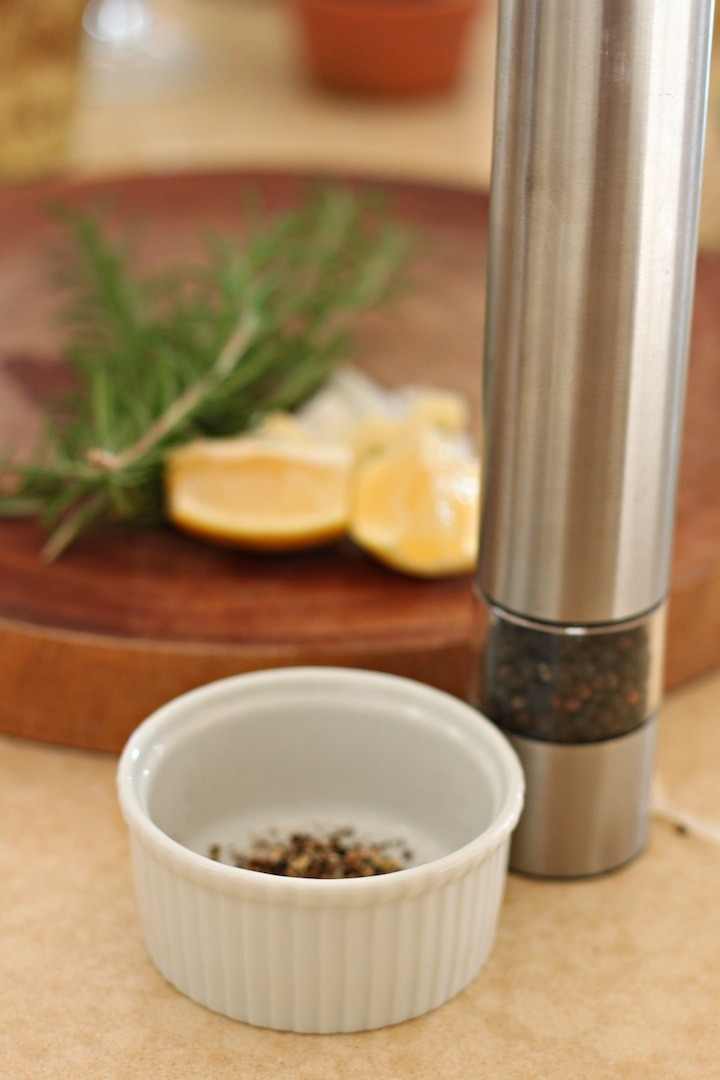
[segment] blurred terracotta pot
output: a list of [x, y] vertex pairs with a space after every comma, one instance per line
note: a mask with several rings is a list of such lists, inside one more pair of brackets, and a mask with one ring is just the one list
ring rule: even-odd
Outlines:
[[485, 0], [288, 0], [295, 12], [303, 35], [310, 70], [316, 81], [327, 87], [352, 92], [399, 96], [430, 94], [453, 88], [459, 77], [471, 22]]

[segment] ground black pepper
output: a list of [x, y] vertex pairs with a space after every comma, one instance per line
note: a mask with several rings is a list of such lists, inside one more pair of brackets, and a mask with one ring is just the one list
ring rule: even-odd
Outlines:
[[651, 658], [649, 632], [646, 624], [615, 630], [577, 634], [531, 627], [498, 617], [493, 617], [482, 664], [480, 708], [504, 730], [538, 740], [567, 743], [593, 742], [626, 734], [642, 725], [651, 710], [648, 691]]
[[[230, 848], [227, 852], [227, 858], [235, 867], [281, 876], [309, 878], [332, 879], [365, 877], [396, 872], [404, 868], [412, 857], [412, 853], [401, 840], [364, 844], [358, 840], [353, 827], [344, 827], [323, 836], [316, 836], [303, 832], [292, 833], [286, 838], [265, 837], [254, 839], [248, 852], [240, 852]], [[209, 850], [209, 857], [217, 861], [226, 861], [224, 847], [214, 843]], [[392, 849], [397, 849], [397, 855], [390, 854]]]

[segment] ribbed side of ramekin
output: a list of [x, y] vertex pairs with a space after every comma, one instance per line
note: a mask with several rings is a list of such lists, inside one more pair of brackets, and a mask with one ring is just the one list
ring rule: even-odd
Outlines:
[[488, 958], [494, 941], [506, 877], [509, 837], [466, 872], [410, 895], [399, 895], [377, 903], [334, 907], [296, 905], [249, 898], [179, 874], [131, 831], [133, 863], [143, 931], [151, 958], [168, 981], [199, 1003], [234, 1019], [281, 1030], [324, 1033], [373, 1029], [418, 1016], [449, 1000], [472, 980]]

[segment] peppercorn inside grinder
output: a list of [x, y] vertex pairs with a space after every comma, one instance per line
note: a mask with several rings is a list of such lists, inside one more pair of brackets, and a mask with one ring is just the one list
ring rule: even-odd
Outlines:
[[526, 771], [526, 806], [511, 847], [511, 867], [528, 873], [556, 877], [584, 876], [617, 868], [643, 850], [648, 832], [650, 782], [661, 688], [665, 601], [668, 589], [685, 376], [692, 302], [713, 0], [550, 0], [500, 0], [484, 366], [483, 501], [477, 584], [478, 603], [488, 608], [489, 630], [479, 666], [478, 705], [510, 738]]

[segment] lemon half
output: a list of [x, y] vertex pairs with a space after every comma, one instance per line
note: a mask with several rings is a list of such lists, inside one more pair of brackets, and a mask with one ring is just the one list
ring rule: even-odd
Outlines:
[[326, 544], [345, 534], [348, 525], [353, 452], [341, 444], [278, 438], [244, 436], [232, 439], [200, 440], [169, 455], [166, 470], [166, 499], [168, 518], [179, 528], [213, 542], [264, 551], [289, 551]]
[[360, 463], [355, 477], [350, 517], [350, 535], [358, 545], [394, 569], [417, 576], [436, 577], [469, 572], [475, 564], [478, 546], [480, 477], [478, 459], [457, 441], [430, 430], [421, 430]]

